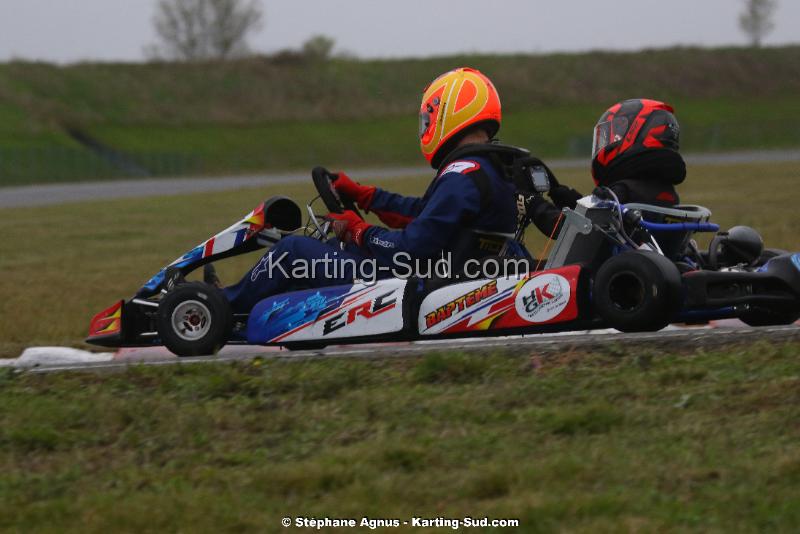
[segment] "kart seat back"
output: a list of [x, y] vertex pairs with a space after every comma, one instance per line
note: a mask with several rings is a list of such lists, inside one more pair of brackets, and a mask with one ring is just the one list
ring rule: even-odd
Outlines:
[[[632, 203], [624, 205], [626, 208], [639, 211], [645, 221], [664, 224], [683, 223], [703, 223], [708, 222], [711, 216], [711, 211], [704, 207], [695, 205], [681, 205], [673, 207], [665, 207], [647, 204]], [[693, 237], [694, 231], [686, 230], [682, 231], [652, 231], [652, 234], [665, 256], [675, 261], [681, 260], [685, 254], [689, 240]]]
[[[436, 277], [425, 280], [425, 290], [429, 291], [465, 279], [461, 274], [472, 274], [476, 272], [485, 272], [486, 262], [499, 257], [500, 254], [508, 241], [514, 238], [514, 234], [470, 229], [465, 229], [459, 234], [451, 248], [451, 266], [454, 272], [450, 273], [450, 277], [446, 278]], [[470, 273], [465, 273], [465, 264], [472, 259], [478, 262], [470, 267]]]
[[473, 259], [479, 260], [491, 256], [495, 256], [499, 254], [508, 240], [514, 238], [514, 234], [497, 232], [485, 231], [474, 229], [468, 229], [461, 232], [454, 244], [452, 248], [453, 257], [452, 258], [454, 270], [460, 270], [468, 260]]

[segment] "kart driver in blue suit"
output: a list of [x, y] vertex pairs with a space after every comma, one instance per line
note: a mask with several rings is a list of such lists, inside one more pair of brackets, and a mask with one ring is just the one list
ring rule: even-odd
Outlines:
[[[485, 151], [501, 124], [501, 107], [498, 93], [490, 80], [476, 69], [459, 68], [439, 76], [424, 91], [420, 113], [420, 144], [423, 155], [438, 173], [422, 197], [407, 197], [355, 182], [341, 172], [333, 184], [340, 196], [352, 199], [362, 210], [375, 213], [388, 228], [370, 225], [352, 211], [327, 215], [338, 238], [324, 243], [310, 237], [288, 236], [280, 241], [235, 285], [222, 289], [235, 312], [247, 314], [260, 299], [289, 290], [352, 283], [358, 274], [352, 266], [371, 258], [382, 269], [377, 278], [391, 276], [391, 268], [397, 266], [397, 254], [402, 252], [405, 265], [415, 261], [436, 260], [454, 249], [465, 231], [472, 229], [513, 237], [517, 222], [515, 188], [504, 176], [498, 162]], [[296, 260], [306, 260], [313, 269], [305, 280], [291, 279], [291, 268]], [[338, 272], [313, 259], [336, 259], [355, 260], [341, 263]], [[481, 257], [481, 252], [477, 250], [460, 251], [462, 257]], [[277, 268], [278, 261], [285, 269]]]

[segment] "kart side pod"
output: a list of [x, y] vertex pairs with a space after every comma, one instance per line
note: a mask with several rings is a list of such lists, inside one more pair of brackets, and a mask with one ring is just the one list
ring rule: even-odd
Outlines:
[[247, 341], [251, 344], [299, 344], [310, 342], [325, 344], [329, 341], [344, 339], [355, 340], [402, 332], [408, 321], [410, 299], [408, 293], [411, 285], [408, 280], [386, 279], [370, 284], [358, 283], [296, 291], [264, 299], [257, 304], [250, 313], [247, 325]]
[[494, 279], [482, 279], [452, 284], [433, 291], [424, 298], [419, 308], [412, 306], [417, 280], [385, 279], [368, 286], [360, 283], [292, 292], [262, 300], [252, 309], [247, 326], [247, 342], [253, 344], [323, 344], [344, 339], [352, 341], [410, 338], [452, 334], [478, 333], [484, 331], [512, 332], [534, 327], [570, 322], [578, 318], [580, 294], [578, 290], [581, 267], [575, 265], [549, 271], [527, 273]]
[[572, 321], [578, 318], [580, 297], [578, 289], [581, 269], [577, 264], [557, 269], [526, 273], [493, 279], [480, 279], [449, 285], [427, 294], [420, 307], [418, 317], [418, 331], [423, 336], [476, 333], [483, 331], [514, 331]]

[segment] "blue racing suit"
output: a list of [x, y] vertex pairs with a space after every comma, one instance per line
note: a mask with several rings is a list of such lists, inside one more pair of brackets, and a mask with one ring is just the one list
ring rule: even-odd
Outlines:
[[[436, 176], [422, 197], [404, 196], [376, 188], [370, 207], [385, 221], [390, 221], [395, 229], [373, 226], [366, 231], [360, 248], [351, 243], [342, 251], [335, 240], [324, 242], [301, 236], [288, 236], [281, 240], [261, 258], [254, 268], [235, 285], [225, 288], [224, 292], [236, 313], [248, 313], [260, 299], [289, 290], [352, 283], [353, 279], [373, 270], [356, 272], [369, 259], [379, 272], [370, 273], [377, 278], [391, 277], [393, 268], [407, 272], [407, 266], [416, 261], [435, 260], [450, 252], [461, 234], [469, 229], [512, 234], [518, 221], [514, 186], [503, 178], [502, 171], [487, 157], [465, 155], [445, 166]], [[303, 278], [295, 277], [291, 267], [303, 259], [308, 267], [301, 271]], [[317, 260], [339, 260], [336, 268]], [[485, 187], [479, 187], [478, 174], [483, 173], [480, 181]]]

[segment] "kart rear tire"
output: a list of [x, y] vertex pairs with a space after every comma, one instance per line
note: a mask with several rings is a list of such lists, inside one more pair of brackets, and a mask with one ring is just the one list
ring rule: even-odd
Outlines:
[[624, 332], [658, 331], [668, 325], [679, 310], [682, 296], [682, 288], [680, 272], [672, 261], [657, 253], [637, 250], [625, 252], [611, 258], [601, 265], [594, 279], [592, 297], [596, 313], [611, 327]]
[[780, 311], [759, 309], [749, 310], [739, 317], [740, 320], [749, 326], [753, 327], [770, 326], [789, 325], [794, 323], [800, 319], [800, 311]]
[[162, 343], [173, 353], [181, 357], [212, 355], [219, 351], [226, 343], [232, 330], [233, 316], [228, 302], [221, 290], [213, 286], [200, 282], [193, 282], [178, 285], [164, 296], [159, 305], [156, 324], [158, 333]]

